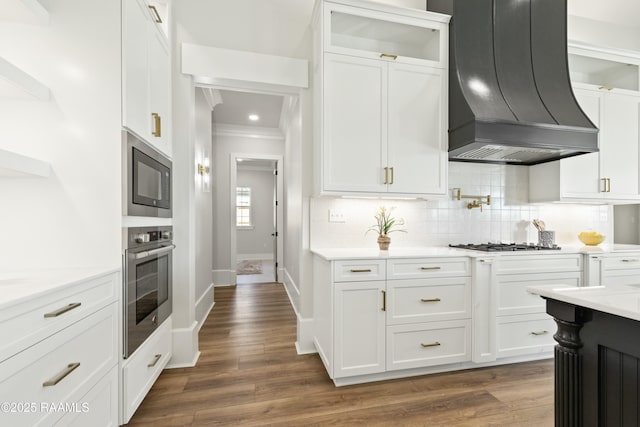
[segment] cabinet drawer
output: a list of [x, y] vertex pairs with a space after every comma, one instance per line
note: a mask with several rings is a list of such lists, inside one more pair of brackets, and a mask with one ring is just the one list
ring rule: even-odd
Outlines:
[[118, 426], [118, 367], [115, 366], [110, 372], [84, 396], [79, 400], [81, 404], [78, 411], [69, 413], [56, 423], [56, 427], [111, 427]]
[[537, 254], [535, 255], [502, 255], [498, 258], [496, 274], [518, 274], [548, 272], [557, 272], [582, 271], [582, 254], [549, 254], [547, 255]]
[[0, 312], [0, 361], [4, 360], [22, 349], [30, 346], [77, 321], [112, 301], [115, 301], [120, 280], [120, 273], [115, 273], [94, 279], [55, 293], [55, 295], [49, 295], [12, 306]]
[[123, 371], [123, 395], [124, 405], [123, 416], [124, 416], [123, 425], [128, 422], [168, 362], [171, 357], [172, 341], [171, 329], [172, 321], [171, 316], [137, 349], [131, 357], [124, 362]]
[[640, 270], [640, 254], [633, 253], [619, 256], [607, 256], [602, 258], [602, 268], [605, 274], [615, 274], [626, 275], [637, 274]]
[[387, 324], [400, 324], [433, 321], [464, 319], [471, 317], [471, 279], [467, 277], [458, 277], [454, 278], [421, 279], [407, 280], [395, 280], [387, 282]]
[[497, 358], [504, 357], [526, 355], [548, 352], [552, 351], [555, 345], [553, 337], [556, 331], [556, 325], [553, 319], [549, 315], [543, 314], [529, 315], [499, 317], [497, 323]]
[[383, 260], [351, 260], [347, 261], [336, 261], [334, 264], [334, 281], [339, 282], [368, 281], [385, 280], [386, 272], [386, 262]]
[[537, 295], [531, 294], [525, 290], [529, 286], [552, 284], [560, 284], [564, 286], [579, 286], [581, 278], [581, 272], [571, 272], [565, 273], [514, 275], [497, 276], [496, 280], [497, 286], [497, 316], [526, 314], [533, 313], [545, 313], [545, 300]]
[[387, 279], [407, 279], [437, 277], [470, 276], [470, 265], [469, 258], [463, 257], [448, 257], [446, 258], [403, 259], [394, 259], [388, 261], [388, 270]]
[[[117, 365], [117, 335], [118, 330], [117, 305], [114, 303], [61, 331], [0, 364], [0, 402], [34, 402], [38, 405], [45, 405], [49, 403], [77, 403], [80, 408], [82, 398], [100, 378]], [[6, 425], [17, 426], [52, 425], [55, 421], [63, 416], [63, 412], [49, 412], [46, 407], [39, 406], [35, 412], [2, 414], [7, 418]]]
[[387, 326], [387, 370], [395, 370], [431, 366], [468, 361], [471, 359], [471, 320], [459, 320], [443, 322], [433, 322], [418, 324]]

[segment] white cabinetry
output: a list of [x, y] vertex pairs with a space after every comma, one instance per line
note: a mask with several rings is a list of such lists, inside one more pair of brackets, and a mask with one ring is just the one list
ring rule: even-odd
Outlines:
[[474, 339], [473, 361], [485, 362], [507, 357], [543, 354], [549, 354], [555, 344], [553, 337], [555, 325], [551, 317], [546, 314], [544, 300], [525, 291], [528, 286], [547, 284], [561, 284], [565, 286], [582, 286], [582, 254], [550, 254], [548, 255], [504, 255], [493, 257], [483, 257], [475, 259], [474, 272]]
[[332, 195], [382, 194], [405, 195], [442, 195], [446, 194], [447, 160], [446, 125], [448, 17], [428, 12], [410, 11], [372, 3], [365, 9], [349, 5], [362, 2], [339, 1], [335, 2], [318, 2], [314, 20], [315, 41], [314, 54], [314, 77], [316, 105], [315, 143], [317, 156], [316, 181], [318, 193]]
[[[61, 288], [37, 297], [24, 299], [17, 303], [3, 307], [0, 319], [1, 329], [7, 341], [3, 341], [2, 361], [0, 365], [0, 401], [18, 405], [15, 411], [9, 411], [3, 414], [3, 421], [13, 426], [52, 425], [70, 425], [115, 426], [118, 421], [117, 392], [118, 388], [117, 373], [119, 349], [119, 307], [116, 301], [119, 278], [118, 272]], [[59, 404], [66, 405], [64, 409], [50, 407]]]
[[530, 167], [530, 202], [561, 201], [593, 201], [613, 203], [636, 202], [640, 199], [639, 175], [640, 113], [640, 56], [636, 54], [581, 46], [570, 46], [570, 71], [576, 99], [586, 114], [599, 129], [599, 152], [582, 155]]
[[586, 255], [586, 276], [585, 281], [588, 286], [601, 286], [624, 285], [640, 284], [640, 253], [636, 252], [630, 252], [626, 253], [598, 254], [590, 254]]
[[383, 260], [353, 260], [325, 261], [318, 257], [314, 257], [314, 290], [315, 344], [331, 378], [338, 383], [341, 378], [367, 375], [469, 361], [471, 357], [471, 283], [468, 257]]
[[130, 0], [123, 3], [123, 18], [122, 23], [123, 41], [123, 125], [167, 155], [171, 157], [170, 124], [170, 70], [168, 42], [162, 28], [158, 22], [158, 17], [146, 0]]

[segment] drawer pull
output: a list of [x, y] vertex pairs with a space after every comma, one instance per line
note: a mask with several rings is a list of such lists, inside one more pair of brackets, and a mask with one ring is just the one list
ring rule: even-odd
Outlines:
[[355, 273], [363, 273], [370, 272], [373, 270], [369, 269], [351, 269], [350, 272]]
[[421, 267], [420, 269], [424, 271], [429, 270], [439, 270], [442, 268], [438, 266], [433, 266], [435, 267]]
[[398, 55], [391, 54], [385, 53], [381, 53], [380, 56], [380, 58], [390, 58], [394, 60], [397, 59]]
[[386, 311], [386, 291], [384, 290], [382, 290], [382, 309], [380, 310], [385, 311]]
[[148, 367], [155, 367], [155, 366], [158, 362], [162, 356], [161, 354], [156, 354], [154, 357], [154, 358], [153, 362], [149, 363], [147, 366]]
[[541, 331], [537, 331], [531, 332], [532, 335], [539, 336], [548, 334], [549, 332], [545, 330]]
[[81, 306], [81, 303], [72, 303], [64, 307], [54, 311], [53, 312], [45, 313], [44, 316], [46, 318], [58, 317], [58, 316], [74, 309]]
[[80, 366], [80, 363], [71, 363], [59, 374], [55, 377], [43, 383], [43, 387], [47, 387], [54, 386], [56, 385]]
[[421, 343], [421, 345], [423, 348], [436, 347], [441, 346], [441, 343], [440, 343], [436, 341], [436, 342], [425, 344], [426, 343]]
[[640, 262], [640, 259], [623, 259], [622, 262], [628, 263], [639, 262]]
[[439, 298], [434, 298], [426, 299], [422, 298], [421, 301], [422, 302], [439, 302], [442, 300]]

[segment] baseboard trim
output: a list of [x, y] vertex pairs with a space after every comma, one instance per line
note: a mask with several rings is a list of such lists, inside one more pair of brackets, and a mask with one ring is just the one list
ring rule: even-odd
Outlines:
[[216, 286], [228, 286], [236, 284], [236, 274], [235, 270], [230, 270], [226, 269], [224, 270], [212, 270], [212, 281]]
[[243, 260], [273, 260], [273, 253], [256, 253], [254, 254], [237, 254], [237, 259], [238, 261]]
[[199, 331], [206, 320], [209, 314], [213, 308], [215, 304], [214, 297], [214, 285], [215, 284], [211, 283], [196, 302], [195, 307], [196, 320], [198, 324], [197, 330]]
[[168, 369], [175, 368], [191, 367], [195, 366], [200, 355], [198, 347], [198, 322], [194, 321], [188, 328], [174, 328], [172, 331], [172, 356], [167, 366]]
[[297, 312], [297, 340], [295, 344], [298, 355], [306, 354], [310, 354], [317, 353], [317, 349], [315, 348], [313, 335], [314, 319], [312, 318], [302, 318]]

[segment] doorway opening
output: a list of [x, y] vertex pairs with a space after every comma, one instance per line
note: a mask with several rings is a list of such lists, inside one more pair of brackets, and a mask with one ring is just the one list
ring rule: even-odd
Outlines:
[[278, 281], [277, 261], [278, 231], [277, 211], [278, 201], [278, 160], [260, 158], [236, 157], [235, 212], [236, 244], [236, 284], [261, 283], [270, 283]]

